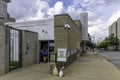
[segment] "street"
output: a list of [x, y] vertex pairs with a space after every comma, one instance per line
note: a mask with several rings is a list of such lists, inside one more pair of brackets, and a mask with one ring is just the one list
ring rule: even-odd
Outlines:
[[102, 51], [101, 54], [109, 61], [120, 70], [120, 51]]

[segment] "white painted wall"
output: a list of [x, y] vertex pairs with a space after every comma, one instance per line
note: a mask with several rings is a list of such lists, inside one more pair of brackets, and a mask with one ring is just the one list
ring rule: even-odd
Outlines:
[[6, 23], [6, 25], [8, 25], [18, 29], [27, 30], [35, 32], [39, 33], [38, 34], [39, 40], [54, 40], [54, 19], [48, 19], [46, 20], [45, 18], [44, 20], [40, 20], [32, 21], [24, 22], [10, 23]]

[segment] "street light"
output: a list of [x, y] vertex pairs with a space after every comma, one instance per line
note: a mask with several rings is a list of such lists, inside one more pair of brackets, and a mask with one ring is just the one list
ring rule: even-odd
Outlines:
[[95, 36], [93, 36], [93, 52], [94, 50], [94, 46]]

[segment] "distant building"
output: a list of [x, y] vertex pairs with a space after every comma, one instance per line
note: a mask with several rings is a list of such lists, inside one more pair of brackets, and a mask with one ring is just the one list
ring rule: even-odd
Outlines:
[[103, 40], [104, 39], [100, 38], [97, 40], [97, 44], [100, 44]]
[[[112, 34], [114, 34], [116, 38], [117, 37], [119, 40], [120, 41], [120, 17], [118, 20], [113, 23], [113, 24], [109, 26], [109, 35]], [[117, 46], [120, 51], [120, 42], [119, 42], [117, 40], [118, 45], [117, 43], [116, 48]]]
[[120, 41], [120, 17], [117, 21], [117, 36], [119, 39]]
[[86, 12], [84, 12], [80, 14], [80, 20], [82, 24], [82, 40], [88, 40], [88, 13]]
[[82, 42], [81, 43], [82, 51], [84, 54], [86, 46], [84, 45], [86, 45], [86, 41], [90, 40], [88, 38], [88, 13], [86, 12], [82, 12], [80, 15], [80, 19], [82, 26]]
[[115, 21], [109, 28], [109, 35], [111, 34], [115, 34], [113, 35], [116, 36], [116, 28], [117, 22]]

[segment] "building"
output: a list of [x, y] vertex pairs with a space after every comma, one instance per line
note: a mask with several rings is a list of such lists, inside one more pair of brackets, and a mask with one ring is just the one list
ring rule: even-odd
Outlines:
[[119, 40], [119, 41], [115, 41], [117, 42], [116, 46], [117, 47], [115, 48], [120, 50], [120, 21], [120, 17], [118, 20], [113, 23], [113, 24], [109, 26], [109, 35], [112, 34], [114, 34], [116, 38], [117, 37]]
[[67, 66], [77, 59], [77, 54], [80, 54], [79, 50], [80, 51], [81, 34], [81, 26], [82, 28], [81, 23], [80, 21], [75, 21], [67, 14], [62, 14], [60, 15], [55, 15], [54, 18], [54, 24], [55, 22], [54, 27], [54, 32], [55, 30], [54, 34], [55, 32], [54, 37], [55, 35], [54, 39], [55, 37], [54, 42], [55, 46], [54, 49], [54, 53], [57, 53], [58, 54], [57, 50], [60, 48], [67, 49], [67, 55], [66, 53], [67, 58], [67, 62], [63, 62], [61, 65], [61, 62], [56, 63], [59, 65], [60, 65], [58, 69], [60, 70], [62, 66], [66, 66], [65, 67]]
[[119, 39], [120, 41], [120, 17], [117, 21], [117, 36]]
[[83, 41], [88, 40], [88, 13], [86, 12], [84, 12], [80, 14], [80, 20], [82, 24], [82, 40], [85, 40]]
[[[51, 61], [51, 55], [53, 52], [56, 57], [57, 51], [57, 49], [60, 48], [66, 48], [69, 54], [68, 58], [69, 57], [72, 55], [76, 56], [77, 51], [80, 51], [81, 34], [82, 26], [80, 20], [75, 20], [75, 21], [67, 14], [59, 14], [61, 15], [56, 15], [55, 14], [54, 19], [47, 19], [32, 21], [24, 22], [10, 23], [6, 23], [6, 25], [8, 25], [18, 29], [25, 30], [33, 31], [38, 33], [39, 43], [39, 60], [37, 61], [42, 62], [42, 57], [41, 50], [43, 46], [48, 45], [48, 53], [49, 51], [48, 59], [49, 57], [48, 61]], [[74, 56], [74, 59], [72, 61], [76, 59]], [[55, 57], [54, 59], [54, 61], [56, 61]]]
[[9, 1], [11, 0], [0, 0], [0, 21], [5, 22], [7, 21], [7, 3], [11, 2]]
[[[38, 41], [39, 47], [39, 60], [38, 61], [39, 63], [42, 62], [43, 59], [42, 58], [41, 49], [42, 51], [43, 46], [48, 45], [48, 50], [49, 54], [51, 52], [53, 52], [54, 48], [54, 19], [45, 19], [41, 20], [31, 21], [23, 22], [9, 23], [5, 24], [11, 26], [14, 28], [16, 28], [22, 30], [26, 30], [34, 32], [37, 32], [38, 33], [38, 37], [39, 43]], [[50, 60], [50, 56], [47, 57], [49, 57], [48, 62]]]
[[6, 26], [5, 23], [8, 22], [15, 22], [15, 19], [14, 18], [10, 18], [9, 14], [7, 12], [7, 3], [11, 2], [9, 1], [11, 0], [0, 0], [0, 75], [2, 75], [8, 72], [13, 69], [19, 68], [19, 67], [31, 65], [37, 63], [38, 45], [38, 34], [35, 32], [28, 31], [24, 30], [20, 30], [12, 27], [10, 26]]
[[45, 19], [41, 20], [31, 21], [22, 22], [8, 23], [5, 24], [11, 26], [14, 28], [20, 29], [23, 30], [27, 30], [37, 32], [39, 35], [39, 40], [41, 41], [45, 40], [43, 41], [47, 40], [45, 41], [54, 40], [54, 19]]
[[82, 26], [80, 21], [79, 20], [75, 20], [75, 21], [67, 14], [54, 15], [54, 19], [39, 20], [35, 21], [22, 22], [18, 22], [16, 23], [14, 18], [11, 18], [7, 12], [7, 3], [11, 1], [8, 0], [1, 0], [0, 3], [0, 75], [8, 72], [12, 69], [19, 68], [23, 66], [26, 66], [34, 64], [38, 62], [42, 62], [43, 59], [42, 58], [43, 56], [41, 52], [43, 47], [47, 47], [48, 55], [48, 63], [51, 59], [51, 54], [53, 54], [55, 56], [53, 60], [55, 63], [58, 53], [59, 52], [57, 52], [59, 48], [65, 49], [68, 51], [64, 54], [66, 55], [67, 62], [63, 64], [60, 66], [58, 67], [66, 66], [73, 62], [73, 61], [77, 59], [77, 56], [80, 52], [81, 32], [82, 34], [81, 29]]
[[102, 38], [98, 38], [97, 43], [98, 44], [99, 44], [104, 41], [103, 40]]
[[5, 35], [6, 37], [5, 33], [5, 29], [4, 25], [6, 21], [7, 23], [7, 3], [11, 2], [9, 1], [11, 0], [0, 0], [0, 75], [6, 73], [4, 72], [8, 72], [8, 70], [10, 70], [5, 68], [9, 66], [9, 65], [10, 64], [6, 65], [7, 61], [4, 59], [9, 57], [6, 57], [6, 54], [7, 50], [5, 49], [8, 49], [7, 46], [4, 45], [8, 43], [5, 42]]
[[9, 22], [13, 22], [17, 21], [13, 18], [11, 18], [7, 12], [7, 4], [11, 1], [9, 0], [0, 0], [0, 22], [2, 23]]
[[117, 26], [116, 28], [117, 22], [115, 21], [109, 28], [109, 34], [114, 34], [114, 36], [116, 36], [116, 32], [117, 28], [116, 30]]
[[[86, 41], [90, 40], [88, 38], [88, 13], [86, 12], [82, 12], [80, 15], [80, 20], [82, 24], [82, 40], [81, 45], [82, 49], [82, 53], [84, 53], [85, 51], [86, 46], [84, 45], [86, 45]], [[82, 55], [83, 55], [84, 54], [82, 54]]]

